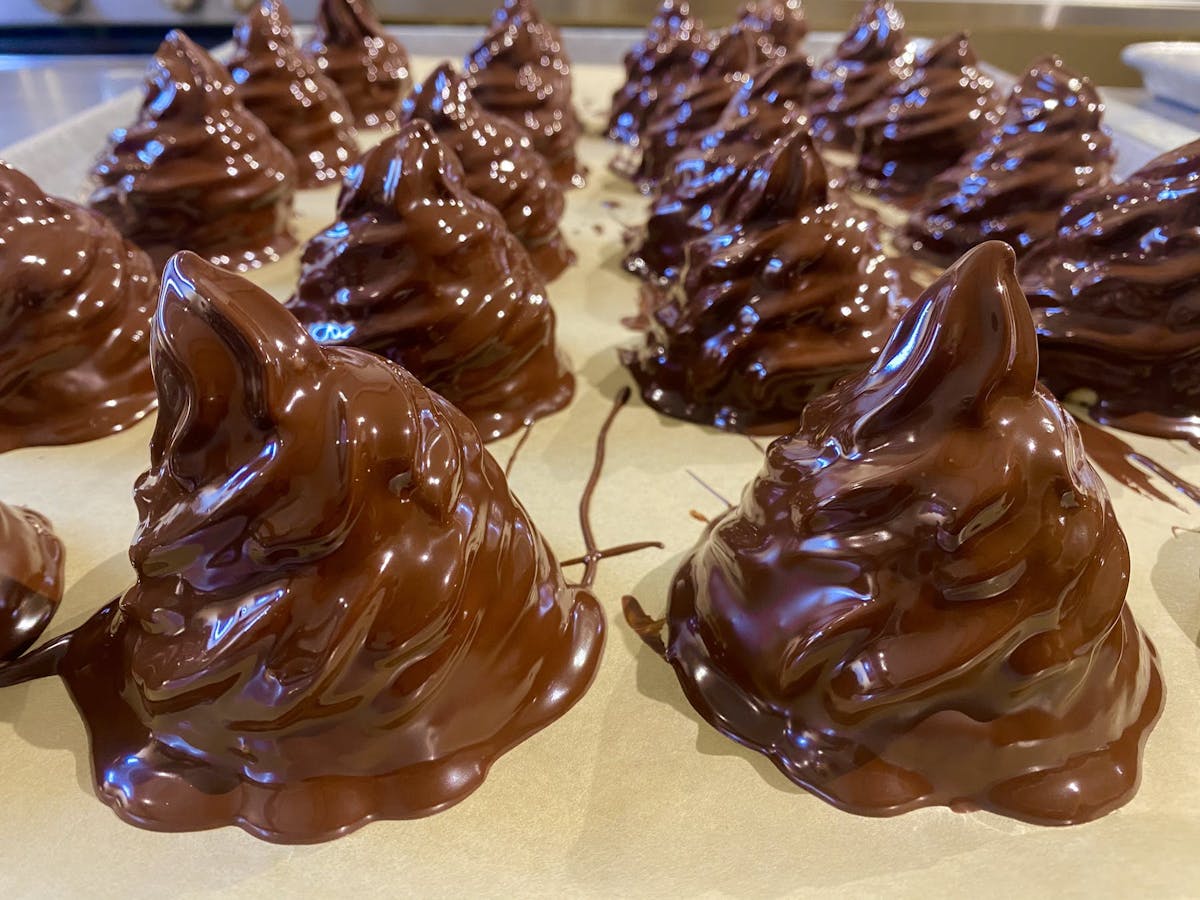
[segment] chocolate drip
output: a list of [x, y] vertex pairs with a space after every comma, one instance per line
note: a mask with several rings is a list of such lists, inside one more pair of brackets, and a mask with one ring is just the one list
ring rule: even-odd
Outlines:
[[887, 199], [904, 199], [920, 193], [936, 177], [954, 165], [999, 122], [999, 108], [992, 81], [977, 68], [978, 60], [965, 34], [960, 33], [941, 40], [916, 58], [911, 73], [903, 81], [889, 85], [880, 96], [856, 116], [859, 158], [855, 177], [867, 189]]
[[347, 101], [333, 81], [322, 74], [315, 63], [299, 51], [295, 43], [290, 13], [280, 0], [261, 0], [234, 29], [234, 52], [229, 66], [239, 97], [248, 109], [262, 120], [269, 130], [290, 152], [296, 164], [300, 188], [317, 187], [340, 177], [358, 152], [353, 124], [355, 120]]
[[1065, 824], [1091, 820], [1127, 802], [1136, 790], [1141, 747], [1162, 706], [1162, 682], [1155, 653], [1126, 605], [1129, 553], [1102, 483], [1085, 458], [1079, 434], [1069, 415], [1037, 383], [1037, 345], [1032, 321], [1016, 280], [1012, 250], [992, 241], [969, 252], [910, 308], [874, 366], [808, 405], [798, 432], [771, 444], [764, 467], [736, 508], [715, 520], [677, 574], [671, 589], [666, 652], [691, 703], [715, 728], [770, 757], [789, 778], [839, 807], [862, 814], [889, 815], [928, 805], [984, 809], [1036, 823]]
[[1200, 446], [1200, 181], [1200, 140], [1156, 158], [1119, 185], [1095, 189], [1073, 199], [1062, 212], [1054, 235], [1039, 245], [1021, 262], [1021, 282], [1035, 310], [1042, 360], [1042, 380], [1060, 397], [1084, 388], [1095, 394], [1088, 413], [1100, 423], [1156, 436], [1187, 439]]
[[1108, 182], [1115, 157], [1110, 138], [1101, 124], [1103, 106], [1090, 80], [1068, 70], [1057, 56], [1035, 62], [1010, 94], [1001, 124], [983, 144], [932, 182], [903, 229], [906, 243], [920, 255], [945, 265], [975, 245], [991, 238], [1007, 241], [1021, 258], [1035, 242], [1053, 234], [1063, 205], [1073, 194]]
[[143, 248], [159, 268], [176, 249], [189, 248], [219, 265], [242, 271], [273, 261], [296, 244], [288, 228], [297, 176], [292, 155], [238, 99], [230, 73], [181, 31], [171, 31], [157, 51], [146, 76], [145, 96], [137, 119], [130, 127], [113, 131], [105, 151], [92, 172], [97, 185], [89, 204], [112, 221], [123, 234]]
[[65, 200], [49, 197], [27, 176], [0, 162], [0, 452], [24, 446], [75, 443], [99, 438], [139, 422], [155, 406], [146, 335], [157, 295], [157, 276], [147, 255], [124, 239], [102, 215]]
[[824, 168], [804, 128], [799, 126], [747, 165], [728, 194], [735, 198], [723, 223], [686, 246], [686, 260], [678, 282], [665, 286], [646, 284], [644, 304], [651, 312], [650, 330], [642, 347], [621, 353], [649, 405], [669, 415], [737, 431], [754, 430], [778, 433], [794, 427], [805, 404], [842, 377], [866, 367], [879, 352], [901, 311], [918, 291], [884, 257], [871, 226], [829, 200]]
[[809, 106], [812, 136], [820, 143], [833, 149], [850, 151], [855, 147], [857, 119], [860, 113], [881, 94], [898, 84], [909, 74], [911, 60], [905, 57], [904, 19], [891, 0], [867, 0], [854, 23], [831, 57], [814, 72]]
[[558, 32], [541, 18], [530, 0], [508, 0], [494, 16], [489, 32], [466, 57], [464, 67], [472, 93], [483, 107], [514, 122], [528, 131], [535, 147], [548, 161], [556, 178], [563, 183], [580, 185], [585, 174], [576, 157], [575, 147], [581, 128], [572, 100], [571, 69]]
[[63, 593], [64, 548], [45, 518], [34, 511], [0, 502], [0, 660], [14, 660], [36, 641], [49, 623], [61, 601]]
[[338, 202], [338, 220], [311, 240], [303, 252], [298, 288], [288, 306], [319, 342], [364, 347], [399, 363], [462, 410], [489, 441], [514, 432], [526, 422], [563, 409], [574, 394], [574, 378], [555, 342], [555, 318], [537, 271], [496, 210], [469, 192], [460, 163], [425, 122], [417, 119], [364, 155], [349, 172]]
[[740, 10], [737, 21], [740, 25], [757, 34], [764, 53], [772, 57], [781, 58], [796, 50], [809, 31], [801, 0], [747, 0]]
[[320, 0], [314, 35], [303, 49], [327, 76], [338, 85], [349, 103], [359, 128], [391, 128], [396, 122], [398, 105], [411, 84], [409, 61], [406, 49], [389, 34], [380, 22], [369, 0]]
[[441, 142], [453, 150], [464, 167], [466, 189], [498, 209], [510, 231], [520, 240], [545, 280], [556, 278], [576, 259], [561, 232], [560, 223], [564, 210], [564, 193], [545, 159], [534, 148], [528, 132], [505, 118], [488, 112], [474, 99], [464, 77], [455, 73], [451, 64], [442, 64], [405, 101], [400, 112], [403, 124], [419, 118], [429, 122]]
[[1176, 498], [1163, 492], [1149, 477], [1153, 474], [1184, 498], [1200, 506], [1200, 488], [1190, 483], [1160, 463], [1138, 452], [1122, 439], [1094, 425], [1083, 418], [1077, 418], [1076, 423], [1080, 431], [1087, 454], [1098, 468], [1107, 473], [1124, 486], [1147, 498], [1169, 503], [1183, 510]]
[[271, 296], [189, 253], [169, 262], [151, 340], [161, 409], [151, 448], [151, 466], [135, 488], [140, 521], [130, 552], [138, 582], [69, 637], [0, 672], [0, 680], [37, 676], [56, 664], [90, 730], [98, 796], [128, 822], [160, 831], [194, 830], [235, 824], [267, 840], [297, 844], [340, 836], [373, 819], [425, 816], [458, 802], [478, 786], [497, 757], [562, 714], [588, 688], [602, 649], [605, 617], [592, 594], [564, 583], [560, 569], [466, 417], [399, 367], [361, 350], [319, 347]]

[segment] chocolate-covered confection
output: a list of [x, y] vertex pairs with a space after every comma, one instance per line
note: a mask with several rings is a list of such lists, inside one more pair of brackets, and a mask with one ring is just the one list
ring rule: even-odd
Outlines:
[[488, 112], [474, 99], [464, 77], [456, 73], [450, 63], [439, 66], [405, 101], [401, 109], [401, 121], [427, 120], [442, 143], [452, 149], [464, 167], [466, 190], [496, 207], [511, 232], [520, 240], [545, 280], [557, 278], [575, 258], [559, 228], [564, 209], [564, 192], [545, 159], [534, 148], [528, 132], [504, 117]]
[[138, 422], [153, 409], [155, 398], [148, 351], [148, 327], [157, 298], [158, 278], [148, 256], [126, 240], [102, 215], [68, 201], [47, 196], [30, 178], [0, 162], [0, 451], [26, 446], [74, 443], [100, 438]]
[[613, 96], [607, 136], [629, 146], [637, 146], [642, 131], [660, 102], [671, 95], [675, 88], [695, 74], [696, 56], [704, 51], [707, 34], [702, 24], [692, 13], [686, 0], [665, 0], [652, 20], [644, 38], [625, 55], [626, 80]]
[[572, 100], [571, 69], [558, 32], [541, 18], [530, 0], [510, 0], [497, 13], [487, 34], [466, 57], [464, 65], [470, 88], [481, 105], [527, 129], [537, 150], [549, 161], [556, 178], [565, 183], [580, 184], [585, 173], [576, 158], [575, 144], [582, 130]]
[[759, 35], [759, 41], [765, 53], [782, 58], [797, 48], [809, 31], [801, 0], [747, 0], [740, 10], [737, 22]]
[[1019, 276], [1035, 312], [1042, 362], [1042, 379], [1060, 398], [1080, 388], [1092, 391], [1091, 415], [1106, 424], [1158, 436], [1200, 440], [1200, 180], [1200, 140], [1157, 157], [1119, 185], [1098, 188], [1079, 195], [1065, 207], [1052, 237], [1036, 246], [1022, 262]]
[[89, 728], [97, 794], [125, 820], [155, 830], [176, 831], [236, 825], [273, 842], [308, 842], [336, 837], [374, 819], [416, 817], [443, 810], [476, 789], [497, 757], [565, 712], [587, 690], [603, 646], [604, 614], [589, 590], [566, 586], [560, 568], [468, 419], [402, 369], [370, 352], [318, 346], [270, 294], [185, 252], [168, 263], [151, 340], [161, 407], [148, 470], [134, 488], [140, 519], [129, 553], [138, 581], [65, 640], [23, 659], [8, 681], [56, 672], [64, 678]]
[[304, 48], [324, 73], [336, 83], [349, 103], [359, 128], [389, 128], [395, 124], [400, 101], [411, 85], [409, 61], [406, 49], [383, 28], [369, 0], [320, 0], [314, 35]]
[[737, 431], [784, 432], [795, 425], [805, 404], [841, 377], [868, 367], [883, 345], [899, 315], [917, 290], [883, 255], [871, 225], [829, 201], [825, 171], [806, 131], [800, 125], [745, 167], [729, 194], [734, 200], [724, 221], [709, 233], [690, 242], [678, 284], [644, 286], [643, 308], [649, 312], [650, 328], [642, 347], [621, 354], [649, 405], [669, 415]]
[[624, 266], [631, 272], [651, 280], [666, 281], [675, 280], [684, 261], [684, 249], [689, 240], [707, 233], [726, 217], [729, 204], [737, 199], [729, 193], [743, 169], [765, 148], [784, 135], [803, 117], [804, 100], [812, 63], [805, 56], [796, 53], [760, 66], [737, 92], [713, 127], [700, 133], [675, 158], [667, 175], [658, 185], [646, 225], [637, 232]]
[[977, 68], [977, 58], [965, 34], [959, 33], [934, 44], [916, 58], [911, 73], [901, 83], [892, 85], [856, 117], [859, 156], [855, 178], [868, 190], [886, 199], [904, 199], [920, 193], [932, 180], [955, 164], [999, 121], [999, 108], [992, 81]]
[[1130, 556], [1105, 488], [1088, 461], [1071, 416], [1037, 384], [1038, 357], [1034, 330], [1007, 245], [991, 241], [971, 251], [927, 291], [902, 320], [876, 364], [809, 404], [798, 432], [771, 445], [763, 469], [736, 507], [714, 520], [671, 584], [666, 653], [690, 702], [716, 729], [771, 758], [789, 778], [844, 810], [887, 816], [927, 805], [982, 809], [1036, 823], [1065, 824], [1095, 819], [1129, 800], [1138, 784], [1140, 749], [1162, 706], [1163, 688], [1156, 655], [1125, 604]]
[[136, 122], [111, 134], [109, 144], [92, 172], [97, 185], [89, 204], [112, 220], [121, 232], [148, 252], [158, 268], [178, 249], [187, 248], [222, 266], [241, 270], [275, 260], [296, 243], [288, 228], [298, 173], [291, 154], [238, 99], [230, 73], [178, 29], [168, 33], [147, 73], [144, 99]]
[[905, 57], [904, 19], [891, 0], [867, 0], [858, 17], [831, 57], [814, 72], [810, 92], [810, 124], [812, 135], [819, 143], [834, 149], [850, 151], [855, 147], [857, 115], [883, 92], [901, 81], [908, 74], [910, 61]]
[[555, 318], [536, 268], [495, 209], [468, 192], [461, 164], [424, 121], [414, 120], [382, 144], [367, 152], [348, 174], [339, 200], [337, 221], [310, 241], [303, 253], [298, 289], [288, 306], [318, 341], [370, 349], [404, 366], [426, 385], [451, 401], [472, 420], [487, 441], [511, 433], [525, 423], [564, 408], [573, 396], [574, 379], [555, 341]]
[[0, 660], [13, 660], [35, 642], [49, 623], [62, 600], [64, 555], [63, 546], [52, 530], [49, 522], [37, 512], [0, 502]]
[[1032, 244], [1054, 233], [1062, 206], [1073, 193], [1107, 182], [1115, 158], [1110, 139], [1101, 124], [1103, 106], [1089, 79], [1069, 71], [1056, 56], [1035, 62], [1008, 98], [1002, 123], [977, 147], [926, 187], [921, 200], [903, 228], [904, 241], [919, 254], [945, 265], [984, 240], [999, 239], [1012, 245], [1020, 258]]
[[315, 187], [339, 178], [358, 152], [354, 127], [354, 116], [345, 98], [332, 80], [322, 74], [313, 60], [301, 53], [295, 44], [290, 14], [279, 0], [258, 0], [256, 5], [234, 30], [234, 51], [229, 66], [239, 97], [248, 109], [265, 123], [273, 135], [291, 152], [296, 163], [300, 187]]

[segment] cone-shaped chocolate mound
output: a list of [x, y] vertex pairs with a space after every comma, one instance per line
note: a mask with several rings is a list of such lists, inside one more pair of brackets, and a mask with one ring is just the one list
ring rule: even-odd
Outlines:
[[166, 36], [147, 73], [144, 99], [136, 122], [113, 133], [92, 174], [97, 184], [89, 204], [107, 216], [125, 236], [147, 251], [158, 269], [178, 249], [189, 249], [222, 266], [243, 271], [273, 260], [296, 244], [288, 228], [298, 173], [291, 154], [239, 100], [229, 71], [177, 29]]
[[574, 379], [555, 342], [555, 318], [541, 279], [520, 242], [507, 229], [499, 213], [467, 190], [462, 168], [454, 154], [437, 139], [428, 124], [418, 119], [364, 155], [349, 173], [339, 199], [338, 220], [310, 241], [304, 251], [298, 288], [288, 305], [315, 338], [323, 342], [361, 347], [391, 358], [464, 411], [487, 441], [509, 434], [525, 423], [564, 408], [573, 396]]
[[992, 81], [977, 68], [978, 60], [965, 34], [956, 34], [939, 41], [917, 57], [910, 75], [901, 82], [890, 86], [856, 117], [859, 158], [855, 177], [868, 189], [884, 198], [902, 199], [920, 194], [931, 180], [957, 163], [999, 120], [999, 108]]
[[651, 280], [674, 281], [684, 260], [684, 249], [689, 241], [712, 230], [727, 215], [729, 204], [737, 199], [730, 193], [743, 169], [765, 148], [784, 135], [803, 117], [803, 107], [811, 66], [810, 61], [798, 53], [760, 66], [734, 96], [713, 127], [699, 134], [675, 157], [668, 175], [659, 183], [646, 225], [638, 230], [625, 261], [626, 270]]
[[62, 600], [64, 555], [63, 546], [44, 517], [34, 511], [0, 502], [0, 660], [13, 660], [34, 643], [49, 623]]
[[315, 62], [300, 52], [295, 43], [290, 13], [280, 0], [258, 0], [257, 4], [234, 29], [234, 53], [229, 66], [239, 97], [248, 109], [265, 123], [270, 131], [291, 153], [296, 163], [300, 187], [315, 187], [339, 178], [358, 152], [354, 128], [354, 116], [347, 101], [333, 81], [321, 73]]
[[564, 211], [564, 192], [543, 156], [534, 149], [528, 132], [505, 118], [486, 111], [473, 97], [464, 77], [455, 73], [450, 63], [439, 66], [404, 102], [400, 117], [405, 124], [419, 118], [429, 123], [441, 142], [454, 151], [464, 168], [466, 188], [499, 210], [511, 232], [519, 239], [546, 280], [557, 278], [575, 258], [558, 227]]
[[1003, 240], [1013, 246], [1020, 258], [1034, 243], [1054, 233], [1063, 204], [1075, 193], [1107, 182], [1115, 158], [1110, 138], [1101, 124], [1103, 106], [1089, 79], [1069, 71], [1056, 56], [1035, 62], [1010, 94], [1002, 122], [981, 147], [970, 151], [962, 160], [931, 183], [903, 229], [904, 240], [917, 254], [947, 265], [968, 249], [989, 239]]
[[835, 149], [850, 151], [854, 148], [857, 116], [884, 91], [897, 84], [908, 74], [908, 61], [900, 58], [905, 51], [904, 19], [891, 0], [867, 0], [854, 23], [831, 57], [814, 72], [810, 102], [811, 132], [818, 142]]
[[127, 241], [102, 215], [65, 200], [49, 197], [27, 176], [0, 162], [0, 451], [26, 446], [75, 443], [99, 438], [137, 423], [154, 407], [155, 397], [148, 350], [148, 327], [157, 298], [157, 275], [147, 255]]
[[669, 415], [737, 431], [785, 432], [797, 423], [805, 404], [843, 376], [869, 367], [916, 288], [885, 259], [870, 225], [829, 201], [824, 168], [804, 128], [799, 127], [747, 165], [730, 194], [735, 200], [725, 223], [687, 245], [685, 263], [678, 283], [668, 286], [646, 285], [643, 306], [650, 314], [650, 329], [643, 346], [621, 354], [648, 404]]
[[1200, 186], [1200, 140], [1157, 157], [1121, 184], [1080, 194], [1063, 211], [1053, 236], [1035, 247], [1020, 265], [1021, 282], [1034, 309], [1042, 358], [1041, 379], [1060, 397], [1082, 388], [1096, 394], [1090, 413], [1104, 423], [1161, 437], [1200, 440]]
[[773, 57], [783, 57], [796, 50], [808, 32], [808, 26], [801, 0], [749, 0], [741, 8], [737, 20], [741, 25], [758, 34], [763, 51]]
[[1036, 823], [1065, 824], [1094, 819], [1128, 801], [1136, 790], [1141, 746], [1161, 707], [1164, 692], [1155, 654], [1125, 603], [1130, 557], [1103, 484], [1087, 461], [1074, 421], [1037, 383], [1037, 339], [1007, 245], [992, 241], [973, 250], [931, 287], [904, 317], [875, 365], [809, 405], [799, 431], [772, 444], [763, 470], [733, 509], [714, 522], [676, 575], [671, 590], [667, 654], [691, 703], [716, 729], [771, 758], [788, 777], [839, 807], [858, 813], [885, 816], [932, 804], [984, 809]]
[[614, 94], [607, 132], [609, 138], [631, 146], [639, 143], [641, 133], [660, 102], [669, 97], [675, 88], [694, 74], [697, 54], [703, 52], [706, 36], [705, 26], [692, 14], [687, 0], [665, 0], [651, 22], [643, 39], [625, 54], [626, 81]]
[[138, 582], [73, 634], [58, 665], [90, 730], [97, 792], [124, 820], [154, 830], [181, 831], [235, 824], [269, 841], [308, 842], [339, 836], [373, 819], [422, 817], [459, 801], [478, 786], [497, 757], [560, 715], [586, 691], [603, 645], [603, 614], [591, 593], [566, 586], [557, 564], [467, 418], [399, 367], [369, 352], [318, 346], [269, 294], [189, 253], [169, 262], [151, 338], [161, 407], [148, 469], [134, 489], [140, 520], [130, 551]]
[[540, 17], [531, 0], [508, 0], [497, 12], [486, 35], [466, 57], [464, 67], [472, 93], [481, 105], [523, 127], [529, 132], [535, 147], [549, 162], [555, 175], [562, 183], [579, 184], [585, 172], [577, 160], [575, 147], [581, 128], [573, 103], [570, 64], [557, 31]]
[[388, 128], [395, 124], [399, 103], [412, 83], [406, 49], [383, 28], [369, 0], [320, 0], [314, 36], [303, 48], [326, 75], [336, 83], [349, 103], [358, 126], [364, 128]]

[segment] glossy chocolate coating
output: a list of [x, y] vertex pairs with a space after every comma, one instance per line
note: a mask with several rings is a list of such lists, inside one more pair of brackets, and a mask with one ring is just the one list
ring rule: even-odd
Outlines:
[[314, 35], [304, 48], [324, 73], [336, 83], [349, 103], [359, 128], [389, 128], [395, 124], [399, 103], [411, 85], [409, 61], [405, 48], [387, 32], [380, 22], [369, 0], [320, 0]]
[[1090, 413], [1101, 422], [1153, 435], [1200, 440], [1200, 176], [1200, 140], [1157, 157], [1120, 184], [1084, 192], [1066, 205], [1052, 237], [1036, 246], [1020, 265], [1021, 282], [1035, 310], [1044, 381], [1060, 398], [1077, 389], [1091, 389], [1097, 396]]
[[859, 158], [855, 177], [862, 186], [885, 199], [903, 199], [919, 195], [933, 179], [957, 163], [999, 120], [999, 108], [992, 81], [977, 68], [978, 60], [964, 33], [944, 38], [916, 58], [911, 74], [898, 84], [893, 84], [857, 116]]
[[497, 208], [510, 231], [520, 240], [545, 280], [556, 279], [575, 258], [559, 228], [564, 209], [564, 192], [545, 159], [534, 148], [528, 132], [504, 117], [488, 112], [474, 99], [464, 77], [456, 73], [450, 63], [443, 63], [405, 101], [400, 111], [403, 124], [418, 119], [428, 122], [441, 142], [453, 150], [464, 168], [466, 189]]
[[516, 123], [529, 131], [535, 147], [549, 162], [556, 178], [565, 183], [579, 184], [585, 172], [577, 161], [575, 147], [581, 128], [572, 100], [571, 68], [558, 31], [543, 20], [530, 0], [508, 0], [497, 12], [486, 35], [466, 57], [464, 67], [472, 93], [483, 107]]
[[13, 660], [34, 643], [49, 623], [61, 601], [63, 593], [64, 548], [45, 518], [34, 511], [0, 502], [0, 660]]
[[686, 246], [686, 261], [678, 283], [667, 286], [646, 285], [643, 306], [650, 314], [650, 329], [642, 347], [621, 354], [649, 405], [668, 415], [732, 430], [782, 432], [794, 427], [806, 403], [844, 376], [867, 367], [880, 350], [897, 319], [917, 290], [883, 255], [870, 225], [829, 201], [825, 171], [806, 131], [800, 126], [765, 150], [742, 172], [730, 194], [734, 199], [724, 222]]
[[855, 147], [857, 116], [884, 91], [900, 82], [908, 74], [910, 61], [903, 57], [907, 40], [904, 34], [904, 19], [891, 0], [867, 0], [854, 23], [831, 57], [814, 72], [810, 93], [811, 134], [819, 143], [834, 149], [850, 151]]
[[624, 84], [614, 93], [607, 133], [609, 138], [631, 146], [638, 145], [643, 130], [659, 104], [673, 93], [676, 87], [694, 75], [697, 55], [703, 53], [707, 38], [704, 26], [692, 13], [686, 0], [664, 0], [642, 40], [627, 52], [624, 59], [626, 78]]
[[670, 281], [677, 278], [684, 261], [684, 249], [689, 241], [710, 231], [727, 216], [729, 205], [737, 200], [731, 191], [743, 169], [766, 147], [789, 132], [795, 123], [802, 120], [811, 62], [805, 57], [796, 53], [760, 66], [737, 92], [713, 127], [700, 133], [674, 159], [669, 173], [658, 185], [645, 226], [637, 231], [624, 266], [631, 272], [653, 281]]
[[1037, 384], [1038, 355], [1033, 324], [1014, 272], [1014, 256], [1008, 245], [991, 241], [971, 251], [926, 292], [904, 317], [874, 366], [809, 404], [799, 431], [770, 445], [764, 468], [735, 507], [714, 521], [676, 575], [670, 594], [667, 654], [691, 703], [717, 730], [766, 755], [792, 780], [841, 808], [861, 814], [890, 815], [929, 805], [986, 810], [1035, 823], [1064, 824], [1093, 820], [1128, 801], [1137, 788], [1140, 749], [1162, 706], [1163, 688], [1156, 655], [1124, 602], [1129, 578], [1129, 551], [1101, 480], [1089, 463], [1071, 416]]
[[227, 268], [243, 270], [274, 260], [296, 243], [288, 228], [298, 175], [291, 154], [238, 99], [229, 71], [177, 29], [166, 36], [147, 72], [144, 99], [137, 119], [130, 127], [116, 130], [92, 172], [97, 185], [89, 204], [109, 218], [125, 236], [146, 250], [158, 268], [177, 250], [187, 248]]
[[740, 9], [737, 21], [743, 26], [759, 35], [759, 42], [764, 52], [775, 58], [786, 56], [798, 47], [808, 32], [808, 26], [801, 0], [749, 0]]
[[148, 327], [157, 298], [158, 276], [147, 255], [123, 238], [112, 224], [96, 212], [62, 199], [48, 197], [30, 178], [0, 162], [0, 452], [24, 446], [76, 443], [100, 438], [138, 422], [153, 409], [155, 398], [148, 349]]
[[195, 830], [233, 824], [268, 840], [296, 843], [334, 838], [374, 819], [418, 817], [442, 810], [476, 789], [497, 757], [565, 712], [588, 688], [602, 649], [605, 616], [589, 591], [566, 586], [557, 563], [467, 418], [402, 369], [370, 352], [316, 345], [281, 305], [260, 289], [185, 252], [168, 263], [151, 340], [161, 407], [148, 470], [134, 488], [140, 519], [130, 550], [137, 583], [73, 634], [58, 666], [89, 728], [98, 796], [127, 822], [161, 831]]
[[338, 220], [311, 240], [304, 250], [298, 287], [288, 305], [315, 338], [323, 342], [363, 347], [397, 362], [466, 413], [487, 441], [509, 434], [528, 422], [564, 408], [574, 394], [574, 378], [555, 341], [555, 318], [540, 277], [520, 242], [510, 233], [498, 211], [468, 192], [461, 164], [424, 121], [415, 120], [363, 156], [349, 172], [338, 201]]
[[1074, 193], [1106, 183], [1115, 159], [1110, 137], [1101, 125], [1103, 106], [1090, 80], [1068, 70], [1056, 56], [1035, 62], [1010, 94], [1001, 124], [983, 143], [927, 186], [920, 202], [904, 226], [903, 239], [917, 254], [946, 265], [975, 245], [990, 239], [1003, 240], [1013, 246], [1020, 258], [1036, 242], [1054, 233], [1062, 206]]
[[270, 131], [291, 153], [296, 164], [300, 187], [316, 187], [339, 178], [358, 153], [353, 116], [347, 101], [333, 81], [325, 76], [311, 59], [300, 52], [295, 43], [290, 13], [280, 0], [261, 0], [234, 29], [234, 51], [229, 66], [239, 97], [248, 109], [265, 123]]

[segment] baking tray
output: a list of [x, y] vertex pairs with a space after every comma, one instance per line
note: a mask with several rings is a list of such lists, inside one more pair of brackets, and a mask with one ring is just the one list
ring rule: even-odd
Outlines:
[[[748, 439], [661, 417], [635, 400], [616, 419], [592, 515], [601, 547], [650, 538], [666, 547], [602, 562], [596, 588], [610, 615], [609, 641], [595, 684], [573, 711], [499, 760], [479, 791], [444, 813], [423, 820], [374, 823], [343, 839], [314, 846], [276, 846], [232, 828], [174, 836], [126, 826], [93, 797], [84, 727], [61, 683], [54, 678], [0, 691], [0, 896], [183, 897], [570, 895], [845, 895], [1188, 895], [1200, 891], [1200, 777], [1195, 752], [1200, 733], [1200, 529], [1200, 514], [1145, 499], [1106, 478], [1133, 554], [1129, 603], [1160, 653], [1167, 689], [1165, 710], [1147, 745], [1140, 792], [1126, 807], [1094, 823], [1067, 828], [1038, 827], [984, 813], [960, 815], [938, 807], [883, 820], [843, 814], [789, 782], [764, 758], [715, 733], [687, 705], [671, 671], [621, 621], [620, 597], [633, 593], [653, 615], [663, 610], [669, 577], [703, 528], [691, 511], [712, 517], [724, 507], [709, 489], [734, 500], [761, 465], [761, 453]], [[582, 552], [576, 504], [592, 463], [596, 434], [625, 378], [615, 349], [636, 339], [619, 321], [634, 309], [636, 283], [620, 269], [623, 227], [640, 218], [643, 200], [605, 169], [613, 148], [591, 135], [579, 147], [592, 176], [587, 189], [570, 194], [564, 228], [580, 262], [549, 288], [559, 319], [559, 337], [578, 373], [578, 395], [568, 410], [537, 423], [512, 472], [512, 484], [561, 560]], [[0, 455], [0, 499], [37, 508], [50, 517], [67, 548], [66, 595], [49, 637], [76, 626], [133, 580], [125, 551], [137, 521], [130, 488], [147, 461], [151, 423], [108, 438], [73, 447], [24, 449]], [[140, 99], [132, 93], [0, 153], [53, 192], [80, 197], [91, 161], [110, 129], [129, 120]], [[1117, 103], [1110, 113], [1124, 173], [1193, 134]], [[596, 127], [621, 76], [618, 66], [582, 66], [574, 78], [580, 107]], [[1130, 444], [1200, 483], [1200, 453], [1164, 441], [1128, 436]], [[299, 196], [297, 229], [304, 238], [328, 223], [335, 191], [328, 189]], [[296, 253], [252, 277], [284, 298], [296, 275]], [[503, 464], [517, 443], [515, 436], [490, 446]], [[430, 70], [436, 59], [415, 58], [417, 74]], [[831, 46], [825, 35], [809, 44], [817, 54]]]

